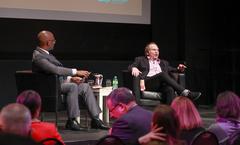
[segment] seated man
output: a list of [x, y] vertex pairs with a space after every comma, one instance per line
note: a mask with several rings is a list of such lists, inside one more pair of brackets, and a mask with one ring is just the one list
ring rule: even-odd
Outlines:
[[139, 76], [140, 78], [140, 84], [141, 91], [147, 90], [150, 91], [161, 91], [166, 98], [168, 104], [170, 104], [173, 99], [175, 96], [174, 90], [175, 91], [180, 95], [189, 97], [192, 100], [196, 100], [200, 97], [201, 93], [199, 92], [192, 92], [186, 89], [177, 83], [174, 79], [170, 77], [169, 73], [172, 71], [178, 71], [183, 72], [186, 67], [182, 64], [179, 64], [178, 68], [177, 69], [170, 66], [168, 62], [165, 60], [159, 59], [159, 49], [156, 43], [152, 42], [145, 47], [145, 56], [136, 57], [134, 62], [128, 67], [128, 69], [132, 74], [132, 75], [136, 77]]
[[16, 103], [12, 103], [2, 108], [1, 112], [0, 113], [0, 128], [1, 132], [5, 133], [18, 135], [28, 137], [30, 133], [31, 127], [31, 114], [27, 107], [24, 106], [24, 105]]
[[120, 88], [113, 90], [107, 97], [107, 107], [109, 108], [110, 116], [116, 118], [116, 120], [112, 125], [112, 129], [110, 130], [110, 134], [118, 137], [123, 140], [126, 144], [131, 145], [136, 143], [140, 137], [150, 132], [151, 124], [152, 112], [149, 111], [137, 105], [135, 101], [135, 97], [129, 89], [125, 88]]
[[32, 70], [35, 72], [45, 73], [52, 74], [56, 74], [60, 76], [61, 88], [62, 93], [67, 94], [66, 101], [67, 99], [67, 104], [68, 120], [66, 124], [66, 129], [77, 130], [85, 130], [81, 128], [79, 123], [80, 117], [80, 113], [78, 101], [78, 96], [83, 97], [82, 101], [85, 100], [85, 103], [88, 108], [90, 115], [92, 119], [91, 128], [108, 129], [99, 118], [98, 116], [101, 111], [96, 101], [96, 99], [91, 88], [88, 83], [83, 83], [81, 79], [89, 77], [90, 72], [83, 70], [78, 70], [74, 68], [67, 68], [62, 65], [54, 56], [48, 52], [53, 49], [56, 42], [54, 35], [48, 31], [42, 31], [38, 33], [39, 46], [33, 51], [32, 66]]

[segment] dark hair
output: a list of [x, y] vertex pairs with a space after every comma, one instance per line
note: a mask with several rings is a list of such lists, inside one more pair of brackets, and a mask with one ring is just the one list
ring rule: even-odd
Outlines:
[[179, 130], [180, 126], [178, 118], [176, 112], [171, 107], [167, 105], [163, 105], [161, 104], [156, 107], [153, 114], [153, 120], [152, 118], [153, 123], [158, 125], [159, 127], [163, 127], [165, 133], [170, 134], [171, 136], [176, 138], [178, 135]]
[[185, 144], [184, 143], [184, 142], [180, 140], [179, 139], [180, 126], [178, 117], [175, 111], [170, 106], [166, 105], [163, 105], [161, 104], [157, 106], [154, 111], [152, 121], [153, 125], [157, 125], [159, 127], [163, 127], [162, 133], [166, 133], [167, 135], [167, 140], [168, 144], [175, 145]]
[[133, 95], [131, 90], [127, 88], [123, 87], [119, 88], [118, 88], [112, 91], [107, 97], [107, 99], [110, 99], [113, 104], [113, 105], [117, 105], [119, 103], [128, 104], [130, 102], [135, 100], [135, 96]]
[[41, 98], [40, 96], [36, 91], [32, 90], [26, 90], [24, 91], [18, 95], [16, 102], [24, 105], [30, 110], [32, 118], [33, 118], [36, 112], [41, 106]]
[[230, 91], [225, 91], [221, 93], [217, 96], [216, 109], [217, 115], [222, 118], [227, 118], [238, 119], [240, 116], [240, 100], [239, 96], [237, 96], [234, 92]]

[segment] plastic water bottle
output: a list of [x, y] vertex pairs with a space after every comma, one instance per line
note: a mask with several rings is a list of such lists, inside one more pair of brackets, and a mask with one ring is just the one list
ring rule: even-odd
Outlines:
[[112, 79], [112, 84], [113, 90], [118, 88], [118, 80], [117, 76], [114, 76], [113, 81]]

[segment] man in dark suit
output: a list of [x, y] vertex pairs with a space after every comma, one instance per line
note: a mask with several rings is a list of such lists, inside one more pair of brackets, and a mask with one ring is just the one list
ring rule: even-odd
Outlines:
[[113, 90], [107, 97], [107, 107], [109, 108], [110, 116], [114, 118], [116, 118], [116, 120], [112, 125], [112, 129], [110, 130], [110, 134], [118, 137], [123, 140], [126, 144], [134, 144], [138, 141], [139, 137], [140, 137], [150, 132], [151, 124], [152, 112], [149, 111], [144, 109], [136, 104], [134, 95], [132, 94], [131, 90], [130, 90], [126, 88], [120, 88]]
[[32, 70], [35, 72], [45, 73], [52, 74], [56, 74], [60, 76], [61, 88], [62, 93], [66, 94], [68, 118], [66, 125], [66, 129], [77, 130], [85, 130], [81, 128], [79, 123], [80, 117], [80, 113], [78, 101], [78, 96], [83, 97], [82, 101], [85, 100], [85, 103], [88, 108], [92, 120], [91, 124], [92, 128], [108, 129], [98, 117], [98, 116], [101, 111], [96, 101], [96, 99], [90, 86], [86, 83], [81, 81], [89, 76], [90, 72], [83, 70], [78, 70], [74, 68], [67, 68], [62, 65], [54, 56], [48, 52], [53, 49], [56, 42], [54, 35], [48, 31], [42, 31], [38, 33], [39, 46], [33, 51], [32, 66]]
[[128, 67], [128, 69], [132, 74], [132, 75], [136, 77], [139, 76], [140, 78], [140, 87], [141, 91], [147, 90], [150, 91], [161, 91], [166, 98], [168, 104], [170, 104], [173, 99], [175, 96], [175, 91], [180, 95], [189, 97], [192, 100], [196, 100], [200, 97], [201, 93], [199, 92], [192, 92], [186, 89], [180, 85], [170, 76], [170, 72], [175, 71], [183, 72], [186, 67], [185, 65], [181, 64], [176, 68], [171, 67], [167, 61], [165, 60], [159, 59], [159, 49], [156, 43], [152, 42], [145, 47], [145, 56], [136, 57], [134, 62]]

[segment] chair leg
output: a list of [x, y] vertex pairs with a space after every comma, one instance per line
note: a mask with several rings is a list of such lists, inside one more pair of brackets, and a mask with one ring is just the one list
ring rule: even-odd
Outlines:
[[87, 128], [89, 128], [88, 118], [88, 114], [86, 112], [85, 117], [85, 119]]
[[55, 115], [55, 122], [57, 128], [58, 126], [58, 112], [56, 110]]

